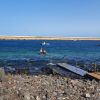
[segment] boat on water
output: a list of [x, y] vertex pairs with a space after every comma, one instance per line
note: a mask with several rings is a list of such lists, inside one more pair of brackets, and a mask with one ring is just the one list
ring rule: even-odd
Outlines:
[[50, 45], [50, 44], [44, 41], [44, 42], [41, 43], [41, 45]]
[[73, 41], [77, 41], [75, 38]]

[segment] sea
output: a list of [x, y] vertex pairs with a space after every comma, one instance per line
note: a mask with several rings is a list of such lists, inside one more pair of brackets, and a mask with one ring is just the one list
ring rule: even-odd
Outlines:
[[[84, 40], [79, 40], [75, 41], [69, 40], [0, 40], [0, 66], [7, 66], [10, 65], [15, 66], [12, 64], [11, 64], [11, 60], [13, 64], [14, 61], [26, 61], [24, 60], [31, 61], [50, 61], [57, 60], [59, 63], [61, 59], [62, 60], [67, 61], [67, 60], [72, 61], [87, 61], [98, 62], [99, 64], [100, 60], [100, 41]], [[46, 55], [41, 55], [40, 52], [40, 48], [46, 49], [47, 53]], [[46, 45], [42, 45], [40, 44], [44, 42], [48, 44]], [[5, 64], [6, 61], [6, 65]], [[19, 64], [16, 65], [18, 67], [17, 65]]]

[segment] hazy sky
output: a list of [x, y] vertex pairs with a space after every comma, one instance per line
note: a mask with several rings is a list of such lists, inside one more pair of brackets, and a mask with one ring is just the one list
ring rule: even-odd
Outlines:
[[29, 36], [27, 35], [36, 36], [83, 36], [96, 37], [100, 37], [100, 0], [0, 0], [0, 35], [24, 35]]

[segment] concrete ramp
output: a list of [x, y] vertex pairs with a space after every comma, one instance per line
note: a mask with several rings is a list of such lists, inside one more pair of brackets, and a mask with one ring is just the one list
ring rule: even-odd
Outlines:
[[64, 63], [57, 63], [57, 66], [59, 66], [72, 72], [81, 76], [88, 76], [94, 78], [98, 80], [100, 80], [100, 72], [91, 72], [91, 73], [83, 70], [74, 66]]
[[85, 71], [81, 69], [71, 65], [64, 63], [57, 63], [57, 66], [59, 66], [68, 70], [72, 72], [81, 76], [85, 76], [88, 72]]

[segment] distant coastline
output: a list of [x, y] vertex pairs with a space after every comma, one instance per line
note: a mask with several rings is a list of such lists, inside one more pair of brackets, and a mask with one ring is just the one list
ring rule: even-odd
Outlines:
[[100, 40], [100, 38], [90, 37], [47, 37], [33, 36], [0, 36], [0, 40], [76, 40], [74, 41], [79, 40]]

